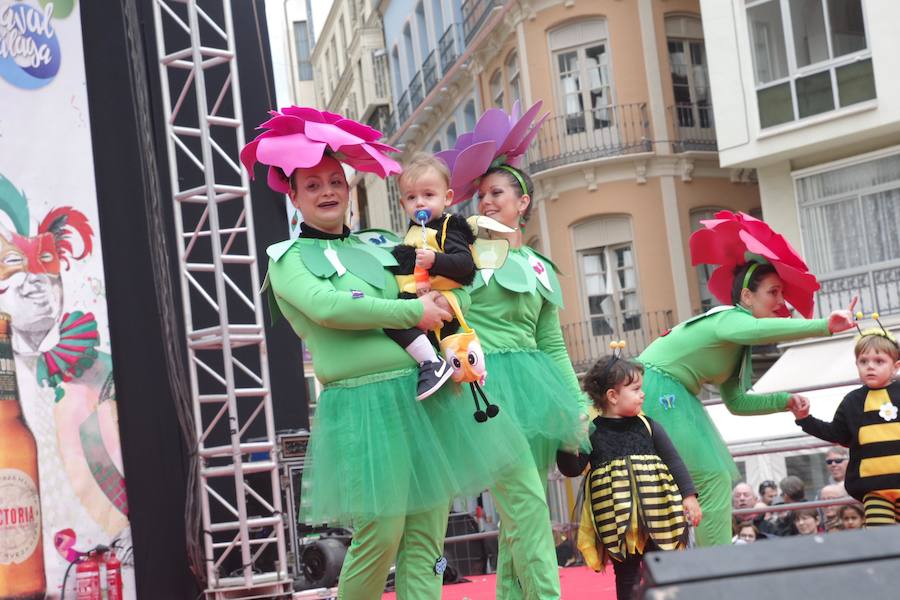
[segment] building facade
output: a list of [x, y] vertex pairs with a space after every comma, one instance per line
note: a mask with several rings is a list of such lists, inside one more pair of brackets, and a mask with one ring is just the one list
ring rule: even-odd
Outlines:
[[[311, 55], [311, 62], [316, 98], [315, 106], [368, 124], [383, 131], [390, 129], [390, 89], [388, 83], [388, 68], [380, 14], [375, 9], [375, 0], [334, 0]], [[351, 227], [355, 230], [373, 227], [388, 228], [387, 183], [376, 176], [350, 172], [351, 196]]]
[[[560, 316], [573, 359], [580, 368], [605, 350], [610, 339], [625, 338], [635, 353], [667, 327], [713, 303], [705, 286], [706, 272], [691, 267], [687, 243], [690, 232], [719, 208], [757, 212], [761, 203], [752, 169], [720, 169], [716, 147], [716, 125], [711, 106], [704, 35], [697, 0], [571, 0], [532, 2], [521, 0], [389, 0], [379, 4], [384, 17], [385, 45], [390, 61], [396, 127], [389, 139], [407, 154], [418, 150], [434, 151], [454, 145], [458, 133], [471, 130], [478, 116], [494, 105], [509, 110], [517, 99], [525, 107], [540, 99], [551, 115], [529, 151], [527, 169], [536, 183], [532, 215], [526, 230], [528, 241], [556, 263], [565, 275], [561, 280], [567, 305]], [[394, 229], [402, 228], [402, 215], [391, 220]]]
[[895, 25], [900, 22], [900, 4], [887, 0], [745, 0], [701, 0], [709, 52], [713, 103], [722, 165], [734, 168], [754, 168], [758, 174], [763, 212], [776, 229], [784, 232], [801, 251], [822, 284], [816, 307], [821, 314], [847, 305], [852, 295], [859, 294], [862, 310], [900, 315], [900, 240], [895, 225], [900, 219], [900, 82], [895, 74], [900, 63], [900, 44]]

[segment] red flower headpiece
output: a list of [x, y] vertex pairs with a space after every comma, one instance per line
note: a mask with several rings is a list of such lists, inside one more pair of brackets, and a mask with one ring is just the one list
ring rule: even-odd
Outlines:
[[806, 318], [812, 318], [814, 303], [814, 294], [821, 286], [799, 254], [784, 237], [773, 231], [767, 223], [741, 212], [735, 213], [726, 210], [715, 213], [715, 219], [700, 221], [705, 228], [694, 232], [690, 238], [692, 265], [705, 264], [720, 265], [712, 274], [708, 283], [709, 290], [721, 303], [730, 304], [735, 268], [754, 258], [759, 262], [767, 262], [773, 266], [782, 280], [784, 299]]

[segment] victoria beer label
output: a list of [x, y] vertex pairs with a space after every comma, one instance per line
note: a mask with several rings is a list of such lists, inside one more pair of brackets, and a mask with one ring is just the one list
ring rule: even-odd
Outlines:
[[46, 585], [43, 556], [37, 449], [34, 436], [24, 420], [19, 401], [14, 361], [11, 343], [9, 316], [0, 312], [0, 600], [44, 600]]

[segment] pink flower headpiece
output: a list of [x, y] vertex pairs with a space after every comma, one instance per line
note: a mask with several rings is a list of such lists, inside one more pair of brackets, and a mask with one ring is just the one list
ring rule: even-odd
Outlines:
[[435, 154], [447, 164], [451, 172], [451, 187], [454, 191], [454, 204], [467, 200], [474, 195], [481, 177], [493, 167], [503, 164], [518, 167], [522, 157], [549, 113], [545, 113], [532, 127], [532, 121], [540, 110], [542, 101], [536, 103], [520, 117], [519, 101], [515, 101], [511, 115], [498, 108], [493, 108], [486, 111], [477, 122], [473, 131], [458, 136], [455, 147]]
[[260, 162], [269, 166], [267, 181], [270, 188], [281, 193], [290, 193], [289, 177], [296, 168], [310, 168], [319, 164], [326, 153], [357, 170], [376, 174], [383, 178], [402, 171], [399, 163], [384, 153], [398, 151], [391, 146], [378, 142], [382, 134], [373, 128], [337, 114], [308, 107], [289, 106], [279, 111], [270, 111], [271, 118], [260, 125], [257, 129], [267, 129], [242, 149], [240, 159], [253, 178], [254, 163]]
[[799, 254], [783, 236], [773, 231], [768, 224], [742, 212], [734, 213], [724, 210], [716, 213], [714, 219], [700, 221], [705, 228], [693, 233], [690, 238], [692, 265], [705, 264], [720, 265], [712, 274], [708, 283], [709, 290], [722, 304], [730, 304], [735, 268], [751, 260], [772, 265], [783, 282], [784, 299], [806, 318], [812, 318], [814, 303], [814, 294], [821, 286]]

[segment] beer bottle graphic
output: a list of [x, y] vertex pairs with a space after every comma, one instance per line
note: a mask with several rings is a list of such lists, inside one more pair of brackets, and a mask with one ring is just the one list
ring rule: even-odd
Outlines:
[[0, 312], [0, 600], [41, 600], [45, 599], [46, 585], [43, 555], [37, 448], [35, 438], [24, 420], [20, 406], [11, 340], [10, 316]]

